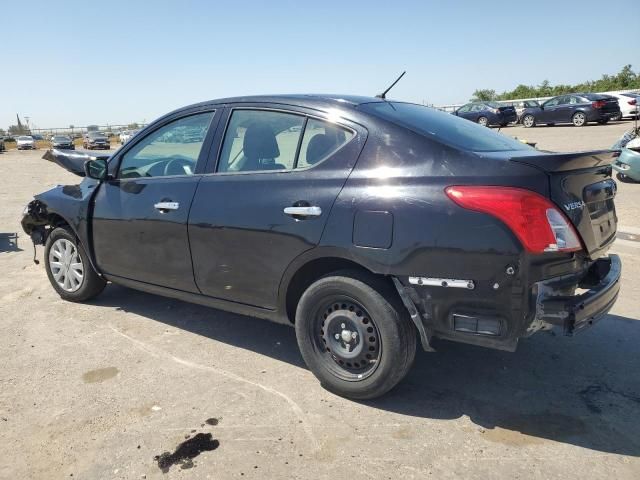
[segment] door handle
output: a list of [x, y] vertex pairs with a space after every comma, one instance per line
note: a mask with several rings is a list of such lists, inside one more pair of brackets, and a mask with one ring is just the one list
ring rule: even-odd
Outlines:
[[321, 207], [317, 206], [291, 206], [284, 208], [284, 213], [291, 216], [306, 217], [319, 217], [322, 213]]
[[161, 211], [162, 212], [170, 210], [177, 210], [179, 207], [179, 203], [177, 202], [166, 201], [162, 201], [155, 204], [154, 203], [154, 208]]

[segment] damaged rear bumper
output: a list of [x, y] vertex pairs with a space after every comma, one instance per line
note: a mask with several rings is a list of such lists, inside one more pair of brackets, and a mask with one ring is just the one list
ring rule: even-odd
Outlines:
[[537, 283], [536, 321], [544, 323], [563, 327], [564, 334], [571, 335], [592, 325], [606, 315], [614, 304], [619, 294], [622, 265], [618, 255], [611, 255], [599, 259], [591, 266], [587, 274], [577, 286], [588, 291], [577, 295], [563, 295], [557, 293], [561, 287], [562, 279], [554, 279]]

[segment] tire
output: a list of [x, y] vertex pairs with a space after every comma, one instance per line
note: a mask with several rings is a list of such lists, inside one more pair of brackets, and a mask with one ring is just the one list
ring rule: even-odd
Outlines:
[[105, 287], [106, 281], [95, 272], [84, 249], [77, 239], [75, 235], [66, 228], [57, 227], [48, 236], [45, 247], [45, 266], [49, 280], [59, 296], [65, 300], [75, 302], [84, 302], [98, 295]]
[[307, 288], [297, 305], [295, 325], [297, 340], [303, 359], [324, 388], [340, 396], [360, 400], [372, 399], [383, 395], [399, 383], [407, 374], [415, 358], [417, 334], [405, 308], [390, 285], [375, 275], [351, 271], [336, 272], [320, 279]]
[[578, 112], [574, 113], [572, 117], [572, 122], [574, 126], [578, 127], [582, 127], [586, 125], [587, 123], [586, 115], [582, 112]]
[[522, 117], [522, 125], [526, 128], [530, 128], [535, 127], [536, 123], [535, 118], [532, 114], [527, 114]]
[[628, 176], [618, 172], [616, 176], [619, 181], [625, 183], [640, 183], [640, 182], [633, 179], [629, 177]]
[[489, 122], [487, 117], [483, 116], [482, 116], [478, 118], [477, 123], [482, 126], [489, 127]]

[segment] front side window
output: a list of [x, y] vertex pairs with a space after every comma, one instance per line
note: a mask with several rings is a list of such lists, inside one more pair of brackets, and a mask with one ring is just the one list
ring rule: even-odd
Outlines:
[[550, 107], [558, 105], [559, 101], [559, 97], [557, 98], [555, 98], [548, 101], [544, 104], [544, 107]]
[[145, 137], [124, 154], [120, 166], [119, 178], [130, 178], [153, 177], [180, 175], [191, 175], [195, 173], [196, 164], [212, 119], [215, 112], [206, 112], [175, 120]]
[[463, 113], [469, 112], [471, 108], [471, 107], [470, 103], [459, 108], [458, 112]]

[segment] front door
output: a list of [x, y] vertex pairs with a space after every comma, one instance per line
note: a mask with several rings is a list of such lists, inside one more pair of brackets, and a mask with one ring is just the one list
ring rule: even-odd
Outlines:
[[105, 274], [186, 291], [197, 292], [194, 280], [188, 239], [187, 222], [191, 203], [201, 176], [196, 174], [198, 164], [202, 165], [206, 158], [202, 151], [215, 115], [214, 111], [205, 111], [172, 120], [140, 138], [136, 137], [122, 154], [113, 160], [120, 163], [114, 178], [103, 183], [96, 194], [92, 223], [95, 255], [97, 265]]
[[546, 101], [542, 106], [542, 108], [539, 117], [539, 123], [555, 123], [557, 120], [557, 110], [560, 96]]
[[366, 135], [363, 129], [347, 122], [339, 124], [308, 116], [300, 111], [270, 110], [258, 108], [232, 108], [228, 119], [226, 131], [217, 160], [199, 184], [189, 219], [189, 232], [197, 286], [205, 295], [269, 309], [275, 308], [279, 283], [287, 266], [298, 256], [318, 244], [333, 204], [354, 165]]

